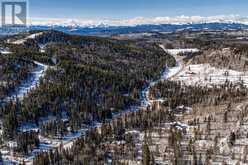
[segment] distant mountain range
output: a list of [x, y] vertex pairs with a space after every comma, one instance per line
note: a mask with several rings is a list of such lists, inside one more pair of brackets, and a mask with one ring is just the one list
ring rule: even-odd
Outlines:
[[97, 26], [70, 26], [52, 25], [54, 26], [48, 25], [33, 25], [27, 28], [11, 28], [5, 29], [1, 28], [0, 30], [0, 34], [5, 35], [9, 35], [21, 32], [35, 30], [54, 30], [61, 31], [66, 33], [84, 35], [100, 35], [105, 36], [121, 34], [138, 33], [143, 33], [166, 32], [173, 32], [186, 30], [190, 31], [209, 30], [243, 30], [248, 29], [248, 25], [240, 23], [221, 23], [215, 22], [217, 23], [212, 23], [180, 24], [169, 24], [151, 25], [153, 24], [130, 26], [108, 26], [104, 24], [101, 24]]

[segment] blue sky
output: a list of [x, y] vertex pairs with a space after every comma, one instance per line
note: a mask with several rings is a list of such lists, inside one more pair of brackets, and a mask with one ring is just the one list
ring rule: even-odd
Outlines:
[[55, 0], [29, 0], [30, 8], [30, 17], [61, 18], [67, 18], [98, 19], [124, 19], [138, 17], [146, 17], [169, 16], [177, 16], [184, 15], [189, 16], [196, 15], [203, 16], [224, 15], [228, 15], [232, 14], [244, 16], [248, 16], [248, 0]]

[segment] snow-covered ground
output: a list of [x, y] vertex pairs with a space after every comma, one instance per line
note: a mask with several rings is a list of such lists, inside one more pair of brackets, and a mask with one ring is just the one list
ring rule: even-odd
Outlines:
[[[101, 123], [95, 123], [93, 124], [87, 128], [85, 128], [73, 134], [68, 135], [64, 137], [63, 138], [62, 140], [52, 139], [48, 139], [40, 136], [40, 139], [41, 143], [40, 148], [35, 150], [30, 157], [28, 157], [24, 160], [27, 162], [32, 162], [33, 156], [40, 152], [48, 150], [52, 148], [57, 148], [61, 146], [61, 145], [66, 149], [70, 148], [73, 144], [73, 143], [77, 138], [81, 136], [88, 130], [92, 128], [99, 128], [101, 125]], [[164, 81], [169, 78], [175, 75], [182, 69], [182, 65], [180, 61], [178, 61], [176, 66], [171, 68], [167, 68], [162, 74], [160, 79], [156, 81], [151, 82], [150, 85], [141, 92], [141, 106], [132, 106], [122, 112], [113, 114], [113, 118], [117, 118], [125, 113], [134, 112], [140, 110], [140, 108], [144, 108], [149, 106], [155, 100], [150, 100], [148, 96], [149, 96], [149, 92], [150, 88], [154, 86], [157, 82]], [[183, 124], [179, 124], [181, 127], [181, 125], [185, 126]]]
[[37, 87], [38, 84], [39, 86], [39, 80], [44, 76], [45, 72], [48, 68], [48, 66], [35, 61], [34, 62], [36, 66], [35, 70], [31, 73], [31, 75], [28, 80], [25, 80], [21, 85], [16, 88], [16, 91], [6, 98], [5, 101], [14, 100], [16, 98], [18, 98], [20, 100], [31, 90]]
[[[181, 51], [167, 51], [176, 58], [178, 63], [176, 67], [168, 68], [164, 73], [160, 80], [165, 80], [169, 78], [173, 80], [182, 81], [187, 85], [200, 85], [204, 86], [206, 85], [210, 87], [214, 85], [218, 85], [223, 84], [227, 81], [234, 83], [242, 83], [246, 86], [248, 86], [248, 72], [240, 72], [232, 70], [226, 69], [220, 69], [212, 67], [208, 64], [190, 65], [186, 66], [179, 61], [176, 56]], [[240, 103], [233, 112], [238, 113], [234, 115], [232, 114], [229, 115], [235, 116], [235, 120], [230, 120], [231, 125], [228, 125], [228, 123], [224, 123], [224, 127], [221, 126], [219, 119], [223, 120], [223, 113], [218, 113], [214, 114], [214, 123], [213, 127], [211, 131], [217, 134], [216, 132], [222, 132], [221, 138], [218, 140], [217, 147], [217, 156], [211, 164], [223, 164], [223, 162], [219, 162], [219, 160], [224, 160], [228, 164], [248, 164], [246, 163], [241, 163], [241, 159], [244, 155], [245, 151], [243, 151], [247, 144], [247, 137], [246, 133], [247, 128], [247, 124], [242, 124], [239, 120], [236, 125], [236, 115], [239, 119], [239, 113], [243, 114], [242, 109], [246, 109], [247, 105]], [[203, 136], [198, 140], [196, 140], [195, 145], [197, 149], [198, 153], [204, 151], [208, 148], [212, 148], [215, 144], [213, 136], [212, 138], [201, 139]], [[176, 121], [178, 122], [168, 123], [168, 127], [172, 125], [179, 129], [186, 129], [188, 133], [186, 134], [194, 135], [196, 128], [193, 126]], [[151, 104], [151, 100], [149, 98], [149, 89], [158, 82], [156, 81], [151, 83], [151, 84], [147, 89], [143, 91], [142, 96], [144, 96], [143, 103], [144, 106], [147, 106]], [[243, 136], [236, 139], [235, 146], [231, 147], [229, 143], [229, 131], [238, 132], [242, 132], [243, 134], [236, 136]], [[154, 138], [153, 140], [153, 144], [156, 144], [157, 140], [158, 139], [160, 146], [164, 146], [169, 145], [162, 141], [166, 138], [158, 138], [153, 135], [150, 136]], [[140, 155], [142, 151], [139, 146], [142, 144], [143, 140], [141, 131], [138, 138], [141, 142], [135, 142], [136, 146], [138, 149]], [[204, 126], [203, 132], [205, 132], [205, 128], [206, 126], [205, 122], [201, 122], [201, 128]], [[191, 108], [185, 107], [189, 112], [193, 112]], [[135, 131], [128, 131], [132, 134], [137, 134], [135, 129]], [[201, 111], [200, 115], [202, 118], [206, 118]], [[184, 120], [185, 116], [184, 115], [182, 122], [186, 122], [190, 120]], [[192, 114], [188, 114], [191, 122]], [[210, 111], [206, 111], [207, 116], [209, 116]], [[184, 109], [184, 105], [177, 108]], [[235, 153], [233, 158], [231, 157], [232, 153]], [[150, 149], [153, 149], [154, 147], [150, 145]], [[248, 121], [245, 118], [244, 121]], [[226, 108], [224, 106], [224, 111]], [[235, 126], [230, 126], [233, 124]], [[167, 128], [166, 126], [162, 128]], [[134, 164], [138, 162], [140, 162], [136, 161]], [[138, 157], [137, 160], [140, 160]], [[205, 119], [201, 119], [202, 121]], [[160, 163], [164, 162], [164, 160]]]
[[[26, 80], [19, 86], [16, 88], [15, 92], [14, 92], [9, 96], [4, 99], [3, 102], [7, 102], [11, 100], [13, 100], [17, 98], [20, 100], [31, 90], [37, 87], [38, 84], [40, 79], [41, 78], [43, 77], [45, 73], [48, 68], [48, 66], [43, 64], [36, 61], [34, 61], [34, 63], [36, 66], [33, 72], [31, 72], [31, 76]], [[0, 51], [1, 54], [6, 55], [13, 53], [9, 51], [9, 50], [1, 48]], [[39, 33], [31, 35], [30, 36], [26, 38], [33, 38], [37, 36], [38, 35], [42, 35]]]
[[11, 54], [13, 52], [10, 52], [10, 51], [6, 49], [1, 49], [0, 47], [0, 54], [5, 55]]
[[24, 158], [23, 158], [26, 163], [31, 165], [34, 157], [40, 153], [43, 152], [48, 151], [52, 149], [63, 147], [65, 149], [70, 149], [72, 146], [75, 140], [85, 134], [89, 129], [98, 128], [102, 125], [99, 123], [94, 123], [96, 124], [92, 124], [92, 125], [82, 129], [72, 134], [69, 134], [64, 136], [60, 139], [51, 138], [47, 138], [40, 135], [39, 136], [40, 143], [39, 148], [34, 149], [30, 155]]
[[38, 36], [42, 35], [44, 33], [42, 32], [38, 32], [40, 33], [35, 33], [30, 35], [23, 39], [17, 40], [10, 43], [14, 44], [18, 44], [17, 45], [23, 44], [29, 39], [34, 39]]
[[191, 49], [193, 48], [189, 48], [185, 49], [165, 49], [166, 52], [172, 55], [184, 54], [187, 53], [195, 53], [199, 52], [199, 49], [195, 48]]
[[[45, 71], [49, 68], [45, 65], [38, 62], [33, 62], [36, 64], [36, 68], [35, 69], [31, 74], [30, 78], [17, 87], [16, 91], [10, 96], [6, 98], [5, 98], [4, 102], [8, 102], [9, 100], [13, 100], [17, 98], [20, 100], [31, 90], [38, 86], [39, 84], [39, 79], [44, 76]], [[15, 163], [22, 162], [22, 158], [18, 158], [14, 157], [11, 156], [11, 152], [6, 153], [5, 151], [6, 150], [1, 149], [0, 151], [3, 155], [4, 163], [11, 164]], [[29, 130], [38, 131], [38, 128], [29, 124], [27, 125], [23, 125], [21, 129], [24, 132]], [[37, 150], [32, 151], [35, 153], [36, 151]], [[26, 161], [29, 162], [28, 158]], [[40, 152], [44, 150], [39, 150]], [[4, 155], [5, 152], [6, 154]], [[32, 157], [34, 156], [33, 154]]]
[[211, 87], [214, 85], [219, 85], [223, 84], [227, 81], [231, 82], [235, 84], [243, 82], [242, 83], [246, 86], [248, 86], [248, 72], [242, 72], [226, 69], [220, 69], [210, 66], [210, 64], [198, 64], [196, 65], [190, 65], [184, 68], [184, 70], [176, 77], [172, 80], [179, 81], [181, 81], [185, 83], [185, 85], [192, 85], [207, 86]]
[[45, 53], [45, 49], [46, 45], [42, 44], [39, 44], [40, 51], [41, 53]]
[[172, 49], [171, 48], [169, 52], [167, 48], [166, 50], [163, 45], [160, 45], [161, 48], [166, 52], [167, 52], [175, 58], [177, 62], [176, 61], [176, 66], [170, 68], [166, 66], [165, 70], [162, 73], [160, 79], [152, 82], [150, 84], [146, 89], [141, 92], [141, 96], [142, 100], [141, 103], [142, 107], [147, 107], [151, 105], [154, 101], [149, 99], [149, 93], [150, 89], [158, 83], [158, 82], [167, 80], [175, 75], [180, 72], [180, 71], [183, 67], [181, 59], [177, 57], [177, 54], [182, 52], [183, 51], [185, 51], [185, 49], [183, 49], [180, 52], [181, 49], [176, 49], [176, 51], [172, 51]]
[[[167, 68], [163, 71], [161, 76], [159, 80], [154, 81], [150, 83], [150, 85], [141, 92], [141, 106], [132, 106], [122, 112], [114, 114], [113, 113], [113, 118], [119, 117], [120, 116], [125, 113], [134, 112], [140, 110], [140, 108], [145, 108], [152, 104], [155, 101], [149, 99], [149, 90], [160, 81], [164, 81], [170, 78], [171, 78], [180, 72], [183, 68], [182, 61], [177, 56], [178, 53], [185, 52], [185, 49], [178, 49], [175, 51], [169, 51], [169, 53], [173, 56], [174, 56], [177, 61], [177, 63], [175, 67], [170, 68], [166, 67]], [[50, 139], [39, 136], [40, 138], [40, 147], [34, 150], [31, 155], [25, 158], [25, 162], [28, 164], [32, 164], [32, 160], [34, 156], [43, 151], [47, 151], [54, 148], [58, 148], [61, 146], [66, 149], [70, 148], [73, 144], [74, 141], [81, 136], [88, 130], [92, 128], [99, 128], [101, 125], [101, 123], [93, 123], [92, 125], [86, 128], [84, 128], [77, 132], [73, 134], [71, 134], [64, 136], [61, 140], [55, 139]], [[47, 66], [37, 62], [35, 62], [37, 66], [37, 68], [33, 73], [33, 78], [29, 81], [27, 82], [19, 88], [13, 97], [18, 96], [16, 97], [21, 98], [27, 94], [27, 92], [36, 87], [37, 84], [40, 78], [44, 76], [44, 73], [48, 67]], [[181, 123], [177, 122], [179, 123], [176, 123], [178, 127], [182, 128], [186, 128], [189, 127], [185, 124]], [[36, 128], [34, 127], [25, 126], [24, 125], [23, 130], [30, 130], [28, 129], [36, 130]], [[29, 37], [33, 37], [37, 36], [37, 34]], [[160, 47], [164, 49], [163, 45]]]
[[159, 80], [154, 81], [150, 83], [149, 87], [148, 87], [144, 90], [141, 93], [141, 98], [142, 98], [141, 102], [141, 106], [143, 107], [147, 107], [149, 106], [156, 101], [159, 102], [163, 102], [164, 100], [165, 99], [151, 100], [149, 97], [149, 93], [150, 89], [158, 83], [158, 82], [165, 81], [172, 78], [178, 74], [184, 69], [183, 58], [180, 56], [177, 55], [181, 53], [192, 52], [199, 52], [199, 50], [197, 49], [165, 49], [163, 45], [160, 45], [161, 48], [166, 52], [175, 58], [176, 62], [176, 64], [175, 66], [170, 68], [168, 67], [163, 71], [161, 76]]
[[[25, 95], [31, 90], [32, 90], [38, 86], [40, 78], [44, 77], [45, 73], [48, 68], [48, 66], [43, 64], [36, 61], [34, 61], [35, 67], [35, 69], [30, 74], [29, 78], [21, 83], [12, 94], [3, 100], [3, 102], [7, 102], [11, 100], [15, 100], [17, 98], [21, 101]], [[33, 162], [29, 160], [32, 160], [35, 155], [43, 151], [47, 151], [55, 147], [59, 147], [61, 143], [69, 141], [78, 137], [80, 136], [77, 134], [73, 134], [69, 136], [65, 136], [61, 141], [54, 139], [51, 141], [45, 139], [41, 137], [40, 138], [41, 143], [39, 148], [34, 150], [32, 153], [32, 155], [26, 158], [17, 157], [13, 157], [11, 153], [11, 151], [4, 149], [6, 148], [1, 148], [0, 151], [2, 153], [5, 165], [6, 164], [11, 164], [18, 163], [22, 162], [23, 159], [29, 164]], [[37, 132], [40, 129], [35, 125], [33, 125], [29, 123], [20, 127], [20, 130], [26, 132], [24, 131], [28, 131], [32, 130]], [[13, 42], [13, 44], [23, 44], [27, 39], [31, 39], [37, 37], [37, 36], [43, 34], [41, 33], [37, 33], [31, 35], [24, 39], [23, 39]], [[4, 55], [12, 54], [6, 49], [0, 49], [0, 53]], [[73, 144], [68, 144], [65, 146], [71, 145]], [[50, 142], [49, 144], [46, 142]]]

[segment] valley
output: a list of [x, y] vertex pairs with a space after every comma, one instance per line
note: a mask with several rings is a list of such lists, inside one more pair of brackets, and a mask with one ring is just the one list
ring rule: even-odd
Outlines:
[[[223, 33], [217, 31], [191, 32], [159, 33], [139, 39], [124, 35], [105, 38], [99, 37], [71, 35], [56, 31], [35, 31], [26, 34], [11, 36], [0, 44], [9, 52], [0, 58], [4, 65], [0, 69], [3, 74], [0, 78], [1, 85], [0, 92], [3, 99], [0, 110], [1, 132], [1, 159], [7, 162], [15, 162], [19, 164], [71, 164], [75, 163], [96, 164], [148, 164], [228, 164], [247, 163], [247, 132], [247, 84], [248, 80], [246, 59], [248, 54], [248, 43], [244, 38], [242, 42], [236, 37], [241, 35], [232, 31]], [[6, 72], [10, 68], [15, 72]], [[218, 35], [212, 36], [212, 32]], [[220, 34], [221, 38], [216, 38]]]

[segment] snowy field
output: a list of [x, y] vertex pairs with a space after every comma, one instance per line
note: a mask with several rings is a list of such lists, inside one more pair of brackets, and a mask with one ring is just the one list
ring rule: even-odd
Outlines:
[[190, 48], [186, 49], [165, 49], [165, 50], [168, 54], [175, 55], [189, 53], [195, 53], [199, 52], [199, 49], [195, 48], [191, 49], [193, 48]]
[[182, 72], [179, 73], [178, 76], [173, 79], [173, 80], [177, 81], [181, 81], [186, 84], [184, 85], [189, 85], [206, 86], [211, 87], [214, 85], [219, 85], [223, 84], [227, 81], [234, 83], [232, 84], [242, 83], [246, 86], [248, 86], [248, 72], [241, 72], [232, 70], [224, 69], [220, 69], [210, 66], [210, 64], [198, 64], [196, 65], [190, 65], [185, 67]]

